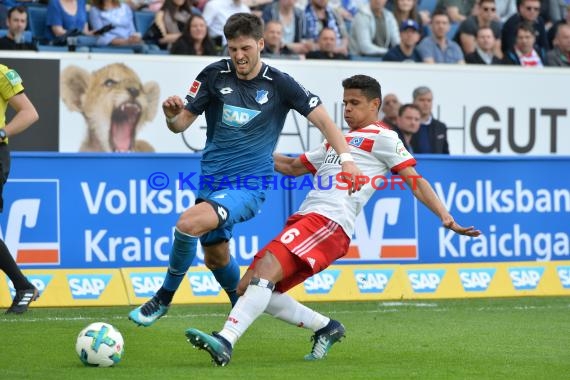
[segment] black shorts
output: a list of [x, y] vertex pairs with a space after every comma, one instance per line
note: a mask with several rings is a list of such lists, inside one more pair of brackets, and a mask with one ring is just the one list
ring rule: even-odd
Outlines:
[[0, 212], [4, 211], [3, 210], [3, 188], [8, 178], [10, 170], [10, 152], [7, 144], [0, 144]]

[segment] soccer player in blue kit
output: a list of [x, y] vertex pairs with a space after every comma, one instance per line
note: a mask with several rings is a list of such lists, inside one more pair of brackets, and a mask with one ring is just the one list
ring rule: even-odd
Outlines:
[[[259, 56], [264, 47], [262, 20], [254, 15], [246, 13], [236, 13], [229, 18], [224, 28], [230, 58], [211, 64], [201, 71], [192, 84], [186, 97], [186, 106], [178, 95], [169, 97], [162, 104], [168, 127], [174, 133], [184, 132], [204, 111], [207, 123], [207, 138], [201, 161], [202, 176], [213, 180], [199, 190], [196, 204], [185, 211], [177, 220], [167, 273], [163, 285], [151, 299], [129, 313], [129, 318], [138, 325], [149, 326], [166, 314], [175, 292], [184, 278], [196, 255], [198, 238], [204, 248], [206, 265], [228, 295], [233, 307], [238, 298], [236, 291], [240, 276], [239, 265], [229, 253], [228, 241], [231, 237], [234, 224], [248, 220], [256, 215], [265, 199], [265, 191], [271, 183], [270, 177], [274, 174], [272, 154], [288, 113], [292, 108], [300, 113], [319, 129], [340, 157], [343, 171], [354, 178], [362, 174], [355, 163], [344, 137], [327, 113], [318, 96], [308, 91], [288, 75], [262, 62]], [[246, 189], [238, 181], [249, 175]], [[349, 192], [358, 190], [359, 185], [353, 182]], [[258, 178], [257, 184], [251, 178]]]

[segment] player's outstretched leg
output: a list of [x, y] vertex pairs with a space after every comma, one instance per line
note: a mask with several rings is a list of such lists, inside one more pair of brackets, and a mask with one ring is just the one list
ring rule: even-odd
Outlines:
[[148, 301], [142, 305], [131, 311], [128, 316], [129, 319], [138, 325], [146, 327], [150, 326], [156, 321], [163, 316], [168, 312], [169, 306], [162, 303], [162, 302], [156, 294]]
[[176, 228], [174, 232], [174, 239], [169, 260], [169, 266], [162, 286], [150, 300], [130, 312], [128, 318], [140, 326], [149, 327], [168, 312], [169, 306], [176, 291], [183, 280], [196, 254], [197, 241], [197, 237], [186, 234]]
[[30, 303], [36, 300], [39, 296], [38, 289], [33, 286], [29, 289], [19, 290], [16, 291], [16, 294], [10, 307], [6, 310], [6, 314], [21, 314], [27, 311]]
[[191, 328], [185, 331], [185, 334], [189, 342], [196, 348], [207, 351], [210, 355], [214, 363], [219, 366], [225, 366], [230, 362], [232, 353], [232, 346], [226, 339], [214, 332], [210, 335], [203, 332], [197, 329]]
[[310, 361], [323, 359], [327, 354], [335, 343], [339, 342], [345, 335], [345, 327], [338, 321], [331, 319], [327, 326], [315, 332], [311, 339], [313, 343], [312, 351], [303, 358]]

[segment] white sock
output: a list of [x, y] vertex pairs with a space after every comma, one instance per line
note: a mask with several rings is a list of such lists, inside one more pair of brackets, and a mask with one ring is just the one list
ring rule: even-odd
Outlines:
[[233, 347], [237, 341], [245, 332], [250, 325], [264, 312], [271, 297], [272, 290], [265, 286], [253, 285], [249, 284], [244, 294], [240, 297], [235, 305], [232, 309], [223, 329], [218, 333], [223, 337], [230, 342]]
[[326, 326], [331, 319], [303, 305], [287, 294], [277, 292], [273, 292], [265, 312], [288, 323], [295, 325], [299, 327], [304, 327], [316, 331]]

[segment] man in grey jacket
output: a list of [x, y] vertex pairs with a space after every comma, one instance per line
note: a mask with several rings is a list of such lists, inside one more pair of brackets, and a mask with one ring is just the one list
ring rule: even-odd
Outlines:
[[386, 0], [370, 0], [369, 4], [362, 6], [354, 17], [351, 27], [349, 46], [349, 50], [352, 55], [373, 56], [383, 56], [390, 48], [400, 44], [400, 37], [397, 22], [393, 14], [389, 10], [385, 9]]

